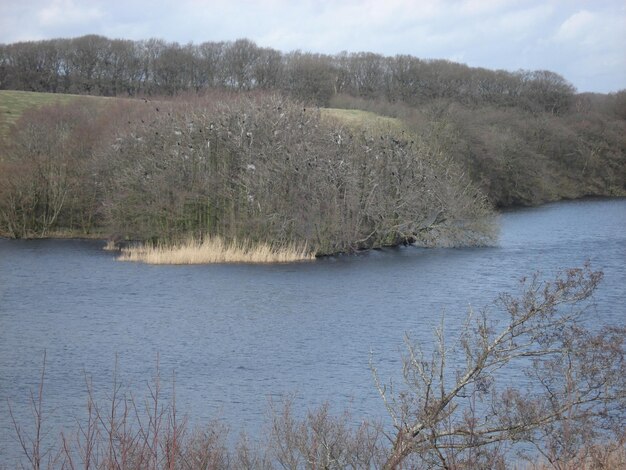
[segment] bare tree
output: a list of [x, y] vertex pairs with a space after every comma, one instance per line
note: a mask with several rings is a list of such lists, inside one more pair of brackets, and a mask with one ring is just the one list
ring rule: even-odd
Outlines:
[[284, 83], [282, 88], [293, 97], [300, 100], [322, 106], [326, 106], [334, 92], [337, 79], [337, 73], [329, 56], [296, 51], [288, 54], [285, 58], [285, 75]]
[[522, 93], [522, 100], [526, 99], [528, 104], [525, 106], [534, 111], [536, 110], [548, 112], [554, 114], [561, 114], [569, 108], [573, 101], [575, 91], [575, 87], [568, 82], [561, 76], [553, 72], [545, 70], [537, 71], [522, 71], [518, 74], [521, 78], [523, 82]]
[[231, 43], [225, 45], [223, 65], [228, 75], [227, 85], [232, 88], [238, 90], [249, 90], [254, 87], [254, 71], [260, 54], [260, 50], [255, 43], [247, 39], [239, 39]]
[[24, 455], [29, 462], [33, 470], [39, 470], [45, 467], [46, 460], [50, 461], [51, 448], [46, 448], [45, 443], [47, 432], [44, 426], [45, 420], [45, 416], [43, 403], [44, 397], [44, 383], [46, 368], [46, 352], [44, 351], [41, 374], [36, 395], [31, 389], [29, 404], [33, 417], [34, 423], [32, 435], [22, 429], [13, 412], [10, 401], [8, 401], [9, 413], [15, 432], [18, 443]]
[[[456, 341], [451, 344], [443, 325], [436, 330], [436, 345], [429, 355], [419, 345], [407, 340], [408, 353], [404, 361], [404, 389], [400, 392], [376, 380], [394, 422], [395, 436], [391, 437], [392, 449], [384, 468], [398, 468], [407, 461], [431, 468], [495, 468], [512, 445], [523, 443], [534, 445], [556, 469], [596, 439], [605, 439], [624, 422], [626, 410], [625, 351], [625, 328], [607, 327], [597, 331], [591, 329], [583, 307], [601, 280], [603, 274], [587, 267], [565, 271], [550, 282], [541, 282], [537, 275], [523, 282], [520, 296], [501, 295], [497, 303], [497, 315], [486, 310], [476, 314], [471, 311]], [[516, 375], [515, 384], [503, 372], [519, 370], [524, 375]]]
[[371, 469], [380, 468], [383, 463], [386, 451], [379, 425], [363, 421], [358, 427], [351, 423], [352, 417], [347, 411], [342, 415], [336, 416], [331, 413], [329, 405], [325, 404], [313, 411], [309, 412], [303, 420], [294, 416], [291, 402], [287, 399], [279, 409], [271, 403], [271, 418], [268, 447], [274, 463], [273, 468], [282, 468], [286, 470], [313, 469]]

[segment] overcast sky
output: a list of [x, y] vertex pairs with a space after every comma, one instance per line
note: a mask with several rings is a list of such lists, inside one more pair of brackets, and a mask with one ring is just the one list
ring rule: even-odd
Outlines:
[[287, 51], [297, 50], [327, 53], [369, 51], [387, 55], [408, 54], [421, 58], [441, 58], [492, 69], [548, 69], [561, 74], [581, 91], [611, 92], [626, 88], [626, 0], [616, 0], [302, 0], [32, 0], [0, 0], [0, 43], [77, 36], [94, 33], [112, 38], [137, 39], [160, 38], [181, 43], [230, 40], [249, 38], [261, 46]]

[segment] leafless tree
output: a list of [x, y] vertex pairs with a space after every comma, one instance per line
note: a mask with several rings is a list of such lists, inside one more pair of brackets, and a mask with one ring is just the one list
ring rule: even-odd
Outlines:
[[[620, 433], [626, 415], [625, 344], [626, 328], [610, 327], [594, 330], [584, 306], [602, 278], [602, 274], [587, 267], [565, 271], [550, 282], [542, 282], [537, 275], [523, 282], [520, 296], [502, 295], [496, 304], [498, 311], [470, 312], [458, 337], [453, 342], [442, 324], [435, 332], [436, 342], [432, 352], [407, 339], [408, 353], [404, 361], [404, 388], [400, 390], [384, 385], [377, 379], [378, 386], [394, 422], [395, 435], [391, 436], [392, 449], [384, 468], [400, 468], [406, 461], [430, 468], [495, 468], [517, 443], [525, 443], [536, 447], [555, 468], [575, 458], [586, 445], [591, 446], [596, 440], [611, 439], [611, 430]], [[515, 369], [524, 374], [511, 375]]]

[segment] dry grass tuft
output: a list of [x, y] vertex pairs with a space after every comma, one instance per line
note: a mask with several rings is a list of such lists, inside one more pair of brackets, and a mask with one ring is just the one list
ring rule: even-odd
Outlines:
[[315, 256], [307, 246], [299, 246], [294, 244], [278, 247], [265, 243], [252, 243], [248, 241], [226, 243], [221, 237], [213, 237], [202, 241], [191, 239], [182, 243], [168, 246], [164, 245], [153, 246], [139, 245], [122, 249], [118, 260], [141, 262], [152, 264], [201, 264], [224, 263], [286, 263], [314, 259]]
[[107, 241], [104, 247], [103, 246], [103, 250], [108, 251], [117, 251], [119, 250], [119, 246], [117, 245], [115, 241], [111, 240], [107, 240]]

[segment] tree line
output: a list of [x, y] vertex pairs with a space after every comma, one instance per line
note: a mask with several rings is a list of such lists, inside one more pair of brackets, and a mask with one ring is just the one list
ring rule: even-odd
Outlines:
[[445, 60], [424, 60], [408, 55], [385, 56], [368, 52], [350, 53], [344, 52], [332, 55], [296, 51], [284, 53], [271, 48], [260, 47], [248, 39], [183, 45], [158, 39], [136, 41], [106, 38], [95, 34], [71, 39], [56, 39], [0, 45], [0, 89], [113, 96], [172, 95], [185, 91], [196, 91], [212, 88], [231, 90], [279, 90], [295, 98], [323, 106], [327, 105], [333, 96], [342, 94], [367, 99], [382, 99], [416, 105], [437, 99], [449, 99], [469, 105], [518, 106], [528, 110], [561, 113], [571, 106], [576, 89], [558, 74], [548, 71], [496, 71], [471, 67]]

